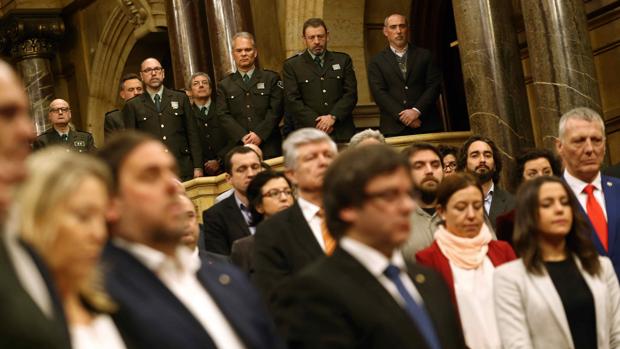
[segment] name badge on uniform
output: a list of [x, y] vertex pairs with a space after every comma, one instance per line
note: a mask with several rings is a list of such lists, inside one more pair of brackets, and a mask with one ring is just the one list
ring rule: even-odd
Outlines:
[[339, 70], [341, 69], [339, 64], [336, 64], [332, 65], [333, 70]]
[[179, 105], [178, 101], [171, 101], [171, 107], [174, 109], [178, 109]]
[[86, 145], [85, 141], [74, 141], [74, 147], [85, 147]]
[[257, 89], [263, 89], [265, 88], [265, 84], [261, 82], [260, 82], [258, 83], [257, 84]]

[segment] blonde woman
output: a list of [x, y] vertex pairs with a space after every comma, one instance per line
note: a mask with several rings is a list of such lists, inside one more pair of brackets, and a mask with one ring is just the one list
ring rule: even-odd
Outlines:
[[114, 310], [114, 305], [102, 289], [97, 270], [100, 254], [107, 238], [105, 215], [108, 204], [111, 181], [109, 172], [105, 165], [89, 155], [78, 154], [53, 147], [41, 151], [31, 156], [27, 161], [31, 176], [17, 189], [15, 203], [13, 207], [13, 223], [22, 236], [24, 241], [30, 245], [42, 256], [50, 271], [59, 293], [69, 327], [73, 349], [126, 348], [118, 331], [108, 314]]

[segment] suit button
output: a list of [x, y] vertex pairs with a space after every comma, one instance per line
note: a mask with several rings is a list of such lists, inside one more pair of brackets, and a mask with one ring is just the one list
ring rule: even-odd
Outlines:
[[145, 117], [142, 119], [145, 121], [148, 119]]
[[261, 92], [261, 95], [263, 95], [265, 94]]
[[246, 96], [249, 96], [251, 94], [248, 92], [247, 91]]
[[161, 124], [161, 128], [164, 128], [165, 127], [164, 124]]
[[324, 80], [324, 77], [321, 77], [320, 80]]
[[207, 127], [208, 125], [208, 123], [205, 123], [204, 126]]
[[206, 135], [206, 138], [210, 138], [210, 135]]
[[408, 90], [408, 86], [405, 86], [405, 90]]
[[168, 138], [165, 136], [163, 136], [162, 139], [165, 140]]
[[162, 116], [162, 113], [160, 111], [159, 116]]
[[406, 104], [408, 102], [405, 100], [403, 100], [403, 104]]
[[305, 80], [305, 83], [308, 83], [308, 80]]
[[249, 104], [245, 106], [247, 107], [245, 108], [248, 108], [249, 110], [250, 106]]
[[232, 96], [229, 98], [233, 99], [236, 97]]
[[337, 79], [340, 79], [342, 77], [338, 76], [337, 75]]
[[328, 103], [326, 102], [325, 101], [324, 106], [328, 106]]
[[322, 92], [325, 93], [327, 92], [326, 89], [323, 89]]

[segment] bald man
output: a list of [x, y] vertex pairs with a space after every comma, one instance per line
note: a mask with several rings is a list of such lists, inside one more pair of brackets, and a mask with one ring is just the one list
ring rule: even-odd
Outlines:
[[26, 177], [25, 159], [30, 152], [30, 143], [34, 138], [35, 132], [29, 113], [28, 100], [22, 83], [8, 64], [0, 59], [0, 169], [0, 244], [0, 348], [69, 348], [70, 344], [62, 307], [53, 285], [49, 282], [50, 276], [43, 265], [33, 252], [18, 240], [16, 231], [7, 229], [5, 221], [11, 200], [10, 194], [14, 186]]
[[147, 58], [141, 63], [140, 76], [147, 92], [127, 101], [122, 111], [124, 123], [127, 129], [137, 129], [152, 135], [166, 145], [166, 150], [172, 154], [177, 161], [180, 173], [180, 178], [184, 181], [203, 175], [202, 147], [190, 103], [186, 93], [166, 88], [163, 84], [165, 72], [160, 62], [154, 58]]
[[58, 144], [66, 146], [67, 148], [77, 152], [92, 152], [96, 150], [92, 134], [85, 132], [75, 130], [71, 128], [70, 123], [72, 116], [70, 107], [68, 102], [62, 99], [55, 99], [50, 103], [48, 113], [48, 118], [52, 125], [52, 127], [37, 137], [33, 145], [33, 149], [37, 150], [53, 144]]

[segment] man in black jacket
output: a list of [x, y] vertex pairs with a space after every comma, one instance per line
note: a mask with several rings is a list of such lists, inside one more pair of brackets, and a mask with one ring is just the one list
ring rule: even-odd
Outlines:
[[[125, 75], [121, 78], [119, 95], [124, 102], [142, 93], [144, 88], [139, 76], [133, 72]], [[107, 112], [104, 119], [104, 140], [107, 140], [113, 132], [124, 129], [123, 115], [121, 111], [115, 108], [114, 110]]]

